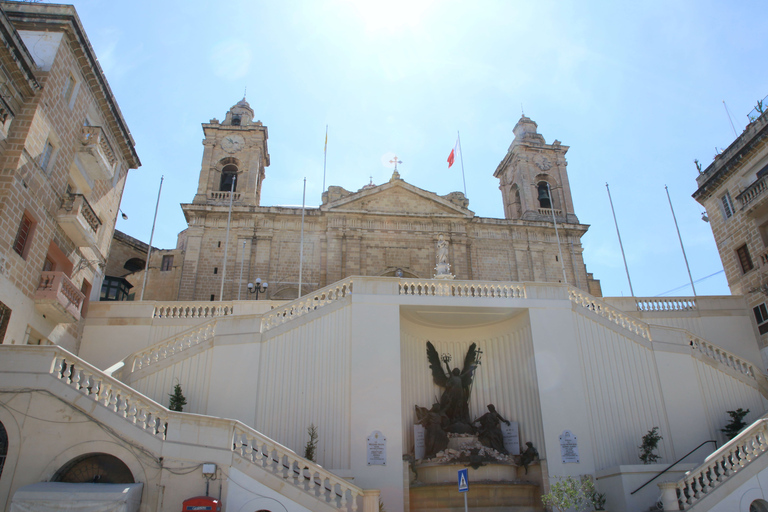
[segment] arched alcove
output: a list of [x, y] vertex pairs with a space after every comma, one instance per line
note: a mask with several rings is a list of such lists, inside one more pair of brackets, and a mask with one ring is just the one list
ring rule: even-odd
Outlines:
[[[238, 171], [237, 165], [232, 164], [228, 164], [221, 169], [221, 174], [220, 185], [219, 190], [227, 192], [231, 190], [236, 191], [237, 189], [237, 182], [236, 178]], [[234, 183], [234, 189], [233, 186], [233, 181]]]
[[8, 437], [7, 432], [1, 421], [0, 424], [0, 479], [2, 476], [3, 469], [7, 455], [8, 449]]
[[115, 483], [120, 484], [129, 483], [135, 483], [133, 475], [127, 465], [120, 459], [112, 455], [104, 453], [89, 453], [74, 458], [59, 468], [50, 480], [56, 482], [79, 483]]
[[751, 502], [749, 508], [749, 512], [768, 512], [768, 502], [762, 499], [758, 499]]
[[124, 268], [130, 272], [133, 273], [144, 269], [146, 263], [144, 259], [138, 258], [131, 258], [124, 264]]

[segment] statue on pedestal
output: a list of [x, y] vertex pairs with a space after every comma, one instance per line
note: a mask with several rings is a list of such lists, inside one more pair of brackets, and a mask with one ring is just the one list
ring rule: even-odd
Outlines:
[[[444, 388], [439, 404], [440, 411], [448, 417], [448, 423], [444, 430], [451, 433], [474, 433], [469, 413], [468, 403], [475, 369], [479, 364], [479, 357], [481, 353], [477, 348], [476, 344], [472, 343], [465, 357], [462, 369], [456, 368], [451, 369], [448, 363], [452, 360], [449, 354], [439, 356], [434, 346], [428, 340], [427, 345], [427, 355], [435, 384]], [[445, 365], [445, 371], [442, 367], [441, 360]]]
[[444, 429], [448, 420], [447, 416], [440, 410], [440, 405], [435, 403], [430, 410], [424, 407], [415, 406], [416, 416], [416, 423], [421, 424], [424, 428], [424, 457], [428, 459], [434, 457], [437, 453], [446, 449], [448, 445], [448, 436]]
[[479, 423], [478, 434], [478, 439], [483, 445], [493, 449], [504, 455], [508, 455], [508, 452], [504, 446], [503, 434], [501, 428], [501, 422], [505, 422], [509, 426], [510, 422], [502, 417], [496, 410], [494, 404], [489, 404], [487, 407], [489, 411], [475, 420], [472, 424], [474, 425]]
[[436, 268], [435, 266], [436, 273], [434, 276], [435, 279], [453, 279], [454, 277], [450, 272], [450, 265], [448, 262], [448, 243], [445, 239], [444, 235], [440, 234], [438, 238], [436, 253]]

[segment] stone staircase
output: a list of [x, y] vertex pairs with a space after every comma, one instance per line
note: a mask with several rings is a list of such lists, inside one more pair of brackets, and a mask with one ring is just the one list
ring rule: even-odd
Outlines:
[[[51, 394], [96, 420], [115, 422], [115, 418], [123, 419], [124, 423], [119, 422], [121, 433], [148, 450], [161, 454], [168, 444], [186, 449], [190, 447], [216, 451], [233, 466], [267, 486], [311, 510], [352, 512], [358, 510], [358, 504], [362, 503], [365, 510], [376, 510], [379, 491], [365, 491], [238, 421], [199, 415], [173, 412], [58, 346], [37, 347], [33, 346], [0, 345], [0, 373], [5, 391], [38, 389]], [[151, 436], [148, 444], [146, 434]]]

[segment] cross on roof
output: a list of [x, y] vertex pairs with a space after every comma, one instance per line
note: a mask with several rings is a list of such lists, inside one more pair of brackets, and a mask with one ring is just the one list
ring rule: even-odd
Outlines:
[[393, 163], [394, 165], [394, 170], [397, 171], [397, 165], [404, 163], [401, 161], [397, 159], [399, 158], [395, 155], [393, 160], [392, 161], [391, 159], [389, 163]]

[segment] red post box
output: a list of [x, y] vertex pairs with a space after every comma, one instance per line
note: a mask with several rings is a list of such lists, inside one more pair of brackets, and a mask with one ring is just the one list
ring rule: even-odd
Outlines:
[[221, 505], [220, 501], [211, 497], [203, 496], [199, 496], [190, 498], [184, 501], [183, 504], [182, 512], [202, 511], [213, 512], [221, 512]]

